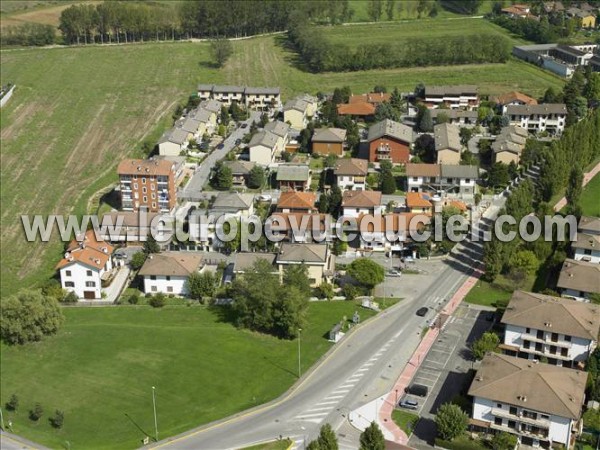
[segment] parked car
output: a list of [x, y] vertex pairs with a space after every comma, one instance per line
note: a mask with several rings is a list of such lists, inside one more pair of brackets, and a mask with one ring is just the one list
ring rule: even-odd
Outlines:
[[224, 144], [222, 143], [221, 143], [215, 148], [220, 149], [224, 148]]
[[236, 139], [235, 144], [237, 146], [239, 146], [241, 144], [242, 140], [240, 139]]
[[272, 200], [272, 196], [267, 194], [263, 194], [259, 196], [259, 201], [266, 202], [268, 202]]
[[420, 384], [411, 384], [406, 388], [406, 392], [420, 397], [426, 397], [428, 393], [428, 387]]
[[416, 311], [416, 315], [422, 317], [424, 317], [427, 313], [429, 309], [428, 307], [421, 307]]
[[242, 123], [241, 128], [243, 129], [247, 128], [248, 124], [246, 123]]
[[406, 400], [401, 400], [399, 403], [399, 407], [407, 409], [415, 410], [419, 408], [418, 407], [419, 403], [415, 400], [405, 399]]

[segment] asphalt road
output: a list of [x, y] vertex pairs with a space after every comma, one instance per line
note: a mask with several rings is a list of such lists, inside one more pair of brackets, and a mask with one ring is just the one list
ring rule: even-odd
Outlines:
[[[272, 403], [229, 420], [206, 426], [177, 438], [159, 443], [156, 447], [183, 449], [222, 449], [237, 448], [282, 436], [293, 438], [299, 448], [315, 437], [322, 423], [328, 422], [336, 429], [344, 422], [348, 412], [388, 391], [420, 340], [420, 333], [427, 320], [431, 320], [443, 304], [466, 279], [473, 264], [471, 257], [481, 256], [474, 248], [468, 248], [445, 261], [442, 268], [419, 290], [407, 293], [399, 292], [394, 296], [404, 297], [403, 301], [382, 313], [356, 330], [337, 345], [331, 353], [286, 396]], [[415, 316], [415, 310], [423, 305], [431, 308], [427, 316], [423, 318]]]
[[223, 147], [214, 149], [202, 162], [189, 182], [184, 190], [184, 195], [197, 195], [201, 193], [209, 178], [211, 170], [219, 160], [222, 160], [235, 146], [235, 141], [242, 138], [249, 132], [250, 124], [254, 121], [259, 121], [261, 112], [251, 111], [249, 119], [241, 123], [245, 123], [249, 126], [245, 128], [237, 127], [222, 143]]

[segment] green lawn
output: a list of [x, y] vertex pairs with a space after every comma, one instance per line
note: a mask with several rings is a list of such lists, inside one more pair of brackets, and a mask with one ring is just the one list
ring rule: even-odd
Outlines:
[[324, 34], [332, 43], [337, 44], [357, 45], [367, 43], [375, 43], [379, 44], [400, 41], [417, 37], [435, 37], [462, 36], [466, 34], [477, 34], [484, 33], [490, 35], [508, 37], [513, 45], [528, 42], [509, 34], [506, 30], [484, 19], [464, 17], [456, 17], [450, 20], [437, 18], [416, 20], [398, 23], [389, 22], [373, 24], [359, 24], [343, 27], [321, 27]]
[[600, 174], [594, 177], [585, 187], [580, 201], [583, 212], [586, 215], [600, 217]]
[[413, 413], [403, 410], [395, 409], [392, 413], [392, 419], [409, 437], [414, 429], [419, 418], [417, 414]]
[[286, 450], [291, 447], [292, 441], [288, 439], [273, 441], [267, 443], [255, 445], [250, 447], [246, 447], [239, 450]]
[[465, 302], [479, 305], [497, 307], [499, 302], [507, 302], [511, 298], [514, 287], [511, 286], [509, 281], [502, 276], [499, 276], [495, 282], [491, 283], [486, 281], [480, 280], [473, 287], [464, 299]]
[[[20, 406], [16, 414], [5, 411], [4, 421], [13, 420], [13, 432], [54, 448], [62, 447], [67, 440], [73, 448], [97, 449], [102, 448], [124, 449], [138, 446], [145, 433], [154, 435], [151, 387], [156, 386], [159, 434], [163, 438], [268, 401], [283, 393], [297, 378], [297, 343], [238, 329], [222, 319], [222, 315], [199, 306], [156, 309], [143, 307], [65, 308], [66, 323], [58, 334], [40, 343], [19, 347], [1, 346], [1, 405], [14, 393], [18, 394]], [[325, 339], [331, 327], [345, 315], [349, 317], [359, 308], [362, 320], [374, 315], [371, 311], [361, 309], [353, 302], [310, 303], [308, 314], [309, 325], [302, 332], [302, 364], [304, 372], [332, 345]], [[51, 428], [47, 420], [57, 408], [65, 412], [64, 428], [58, 431]], [[43, 404], [44, 415], [38, 424], [31, 422], [26, 415], [36, 402]]]
[[67, 214], [71, 211], [86, 213], [89, 199], [99, 190], [116, 181], [115, 168], [120, 159], [135, 154], [144, 138], [156, 141], [165, 128], [171, 125], [171, 114], [176, 104], [184, 102], [198, 82], [280, 86], [285, 100], [300, 92], [332, 91], [337, 86], [349, 85], [354, 92], [366, 92], [378, 84], [410, 91], [417, 83], [442, 84], [474, 83], [479, 85], [482, 94], [497, 94], [516, 89], [538, 96], [549, 86], [562, 87], [562, 80], [531, 65], [514, 60], [504, 64], [492, 64], [337, 73], [314, 74], [303, 72], [294, 63], [296, 55], [284, 46], [285, 40], [281, 35], [234, 42], [234, 54], [223, 69], [214, 69], [210, 63], [208, 47], [205, 43], [160, 43], [103, 47], [9, 50], [2, 51], [2, 83], [12, 82], [18, 86], [14, 96], [1, 112], [1, 160], [0, 199], [3, 210], [0, 222], [3, 232], [0, 247], [3, 257], [1, 269], [0, 294], [5, 295], [48, 278], [62, 253], [62, 244], [55, 239], [48, 243], [29, 243], [25, 241], [19, 218], [21, 214]]

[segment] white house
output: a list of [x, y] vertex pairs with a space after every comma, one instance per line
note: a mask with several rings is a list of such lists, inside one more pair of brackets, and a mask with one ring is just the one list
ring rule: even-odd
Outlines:
[[454, 85], [452, 86], [426, 86], [424, 103], [428, 108], [469, 109], [478, 108], [479, 104], [478, 87], [474, 85]]
[[277, 156], [279, 137], [270, 131], [261, 131], [254, 135], [248, 145], [249, 151], [249, 159], [250, 161], [263, 166], [268, 166], [275, 161], [275, 157]]
[[165, 156], [179, 156], [183, 150], [187, 148], [189, 140], [193, 137], [194, 134], [181, 128], [173, 128], [165, 133], [158, 142], [159, 154]]
[[579, 301], [589, 302], [592, 295], [600, 295], [600, 264], [567, 258], [564, 262], [558, 279], [557, 286], [563, 297], [569, 297]]
[[309, 103], [303, 100], [298, 98], [287, 101], [283, 108], [284, 121], [290, 124], [292, 128], [298, 130], [302, 130], [307, 126], [308, 120], [308, 115]]
[[348, 190], [366, 190], [366, 179], [368, 172], [368, 163], [365, 159], [349, 158], [341, 158], [336, 161], [334, 169], [334, 173], [336, 177], [337, 186], [343, 191]]
[[63, 289], [73, 292], [81, 299], [92, 300], [101, 298], [102, 281], [109, 274], [113, 267], [111, 256], [114, 250], [113, 246], [101, 240], [97, 240], [93, 230], [89, 230], [83, 237], [72, 241], [66, 251], [62, 260], [57, 264], [56, 269], [60, 272], [61, 285]]
[[576, 302], [569, 299], [515, 290], [502, 318], [502, 322], [505, 326], [504, 340], [502, 346], [503, 350], [513, 355], [532, 360], [546, 359], [548, 363], [560, 366], [571, 367], [584, 363], [596, 347], [598, 333], [600, 329], [600, 306], [581, 302]]
[[436, 164], [418, 164], [410, 163], [406, 165], [407, 192], [419, 192], [435, 190], [441, 173], [440, 165]]
[[506, 114], [509, 118], [511, 125], [517, 125], [531, 132], [540, 132], [547, 131], [554, 134], [562, 134], [565, 127], [567, 113], [566, 104], [559, 104], [518, 105], [511, 105], [507, 106]]
[[180, 295], [187, 295], [189, 292], [187, 280], [191, 273], [202, 272], [204, 268], [202, 257], [199, 253], [183, 252], [166, 252], [162, 253], [149, 255], [146, 261], [140, 270], [139, 275], [143, 277], [144, 283], [144, 292], [152, 294], [158, 293]]
[[238, 217], [248, 217], [254, 214], [254, 195], [234, 192], [220, 192], [211, 206], [210, 213], [216, 217], [226, 214]]
[[[406, 213], [392, 213], [383, 215], [362, 215], [358, 217], [357, 224], [357, 229], [359, 238], [357, 242], [359, 250], [368, 251], [373, 251], [398, 252], [403, 250], [406, 244], [410, 239], [409, 229], [414, 231], [424, 226], [425, 217], [421, 214], [419, 218], [415, 218], [416, 214]], [[354, 230], [347, 228], [344, 230], [348, 233]]]
[[351, 190], [353, 191], [344, 191], [342, 201], [343, 217], [357, 218], [361, 215], [373, 215], [382, 214], [383, 210], [382, 201], [382, 193], [378, 191], [357, 191]]
[[335, 274], [335, 256], [330, 252], [328, 244], [282, 243], [276, 261], [280, 274], [283, 275], [285, 268], [291, 265], [296, 265], [303, 264], [307, 267], [309, 279], [312, 287], [318, 287], [324, 282], [330, 282]]
[[600, 218], [585, 216], [581, 216], [578, 227], [577, 238], [571, 245], [574, 254], [573, 259], [577, 261], [584, 261], [598, 264], [600, 261]]
[[547, 448], [554, 444], [563, 444], [566, 449], [570, 448], [572, 435], [577, 433], [582, 407], [584, 401], [587, 372], [565, 368], [489, 352], [483, 359], [468, 392], [473, 398], [471, 425], [474, 429], [496, 432], [506, 432], [516, 435], [521, 444], [537, 447], [542, 445]]
[[290, 125], [281, 121], [273, 121], [265, 124], [264, 130], [270, 132], [276, 136], [277, 136], [277, 143], [275, 152], [275, 156], [279, 157], [283, 151], [284, 151], [289, 140]]
[[308, 117], [313, 117], [316, 113], [318, 111], [319, 101], [317, 97], [304, 93], [306, 94], [299, 95], [297, 98], [307, 103], [307, 108], [306, 112]]
[[279, 108], [281, 105], [280, 88], [260, 87], [246, 87], [244, 90], [244, 102], [248, 108], [263, 111], [272, 108]]
[[477, 166], [469, 165], [456, 165], [442, 164], [440, 167], [440, 177], [439, 188], [447, 192], [464, 195], [474, 195], [476, 188], [476, 182], [479, 177], [479, 170]]

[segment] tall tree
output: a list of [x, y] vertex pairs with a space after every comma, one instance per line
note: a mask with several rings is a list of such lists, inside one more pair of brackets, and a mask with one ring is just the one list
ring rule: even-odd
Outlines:
[[583, 172], [581, 168], [578, 164], [576, 164], [571, 170], [569, 176], [565, 197], [567, 201], [567, 207], [568, 213], [580, 216], [581, 214], [581, 210], [580, 201], [583, 189]]
[[395, 5], [395, 0], [387, 0], [385, 5], [387, 20], [391, 21], [394, 19]]
[[218, 284], [218, 278], [211, 272], [199, 273], [195, 272], [189, 275], [187, 282], [190, 294], [193, 299], [201, 300], [205, 297], [214, 297]]
[[257, 165], [255, 165], [250, 171], [248, 181], [248, 187], [255, 189], [259, 188], [263, 186], [265, 182], [265, 172], [263, 168]]
[[359, 450], [385, 450], [385, 439], [383, 434], [377, 423], [374, 420], [361, 434], [359, 439], [360, 445]]
[[146, 240], [144, 243], [143, 248], [143, 252], [147, 255], [154, 253], [159, 253], [160, 251], [160, 246], [153, 235], [153, 233], [148, 233]]
[[347, 274], [364, 286], [371, 290], [378, 284], [384, 281], [385, 277], [385, 272], [382, 266], [373, 260], [368, 258], [359, 258], [351, 262], [347, 269]]
[[450, 403], [446, 403], [441, 405], [436, 414], [435, 420], [437, 428], [437, 433], [442, 439], [450, 441], [462, 434], [467, 429], [468, 421], [468, 416], [458, 405]]
[[233, 48], [232, 43], [228, 39], [222, 38], [210, 40], [210, 46], [211, 54], [218, 68], [219, 67], [223, 67], [226, 62], [233, 53]]
[[367, 7], [367, 13], [371, 21], [376, 22], [380, 20], [382, 15], [383, 9], [383, 0], [369, 0]]

